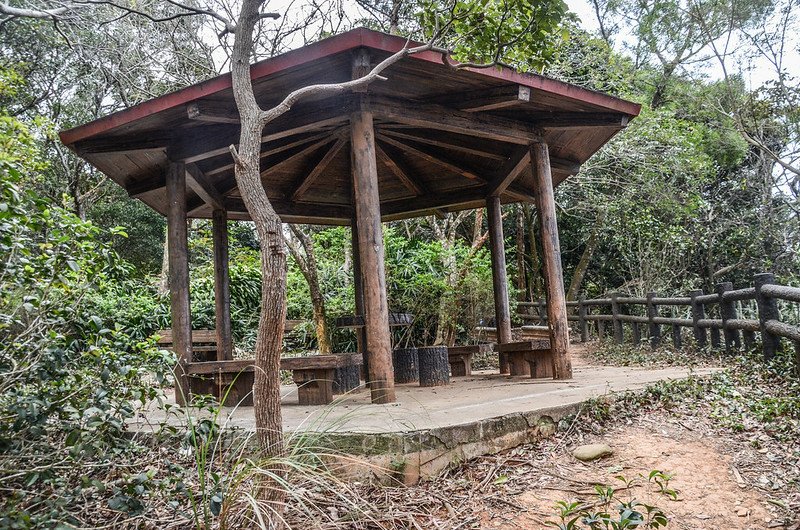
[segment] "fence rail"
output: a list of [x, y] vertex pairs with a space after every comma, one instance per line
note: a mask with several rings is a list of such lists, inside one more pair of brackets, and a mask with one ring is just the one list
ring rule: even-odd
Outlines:
[[[616, 293], [607, 298], [586, 299], [582, 296], [576, 301], [567, 302], [569, 322], [577, 322], [582, 342], [589, 341], [590, 327], [594, 327], [601, 341], [606, 335], [606, 323], [611, 323], [611, 334], [615, 342], [622, 343], [626, 337], [624, 325], [629, 324], [633, 343], [639, 344], [645, 334], [654, 348], [663, 341], [662, 327], [671, 326], [671, 338], [676, 349], [682, 346], [681, 328], [689, 328], [697, 346], [706, 347], [710, 341], [712, 348], [724, 348], [729, 352], [745, 347], [752, 350], [756, 343], [756, 333], [760, 333], [764, 357], [771, 360], [782, 347], [782, 338], [794, 341], [796, 362], [800, 368], [800, 326], [782, 321], [778, 302], [800, 303], [800, 288], [776, 284], [773, 273], [762, 273], [754, 276], [754, 286], [735, 290], [730, 282], [717, 284], [715, 293], [706, 293], [696, 290], [683, 297], [661, 297], [649, 292], [645, 298], [627, 296]], [[524, 310], [520, 314], [525, 320], [537, 320], [544, 325], [547, 320], [544, 299], [536, 302], [519, 302], [518, 307]], [[670, 316], [661, 315], [664, 307], [668, 308]], [[744, 309], [748, 309], [748, 315], [742, 315]]]

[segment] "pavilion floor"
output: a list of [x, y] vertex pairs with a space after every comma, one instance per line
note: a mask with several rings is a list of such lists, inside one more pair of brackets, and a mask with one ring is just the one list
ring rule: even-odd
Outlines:
[[[325, 406], [299, 406], [296, 386], [283, 387], [282, 412], [285, 431], [298, 432], [324, 432], [329, 441], [338, 451], [356, 456], [366, 464], [359, 470], [350, 465], [348, 472], [359, 478], [374, 476], [376, 467], [389, 469], [401, 460], [405, 465], [399, 479], [411, 484], [421, 477], [434, 475], [452, 463], [510, 448], [548, 434], [562, 417], [578, 412], [581, 402], [608, 394], [640, 389], [658, 381], [681, 379], [691, 375], [710, 375], [716, 368], [689, 369], [682, 366], [657, 369], [591, 365], [575, 355], [573, 379], [565, 381], [505, 376], [485, 371], [474, 372], [472, 376], [452, 378], [449, 386], [425, 388], [410, 384], [397, 386], [397, 403], [385, 405], [371, 404], [369, 391], [363, 387], [347, 395], [337, 397], [333, 404]], [[225, 429], [237, 429], [242, 435], [254, 431], [253, 407], [230, 408], [225, 407], [219, 418]], [[132, 424], [133, 431], [148, 432], [166, 419], [161, 409], [153, 408]], [[179, 414], [167, 421], [185, 424], [186, 419]], [[398, 480], [396, 471], [386, 473]]]

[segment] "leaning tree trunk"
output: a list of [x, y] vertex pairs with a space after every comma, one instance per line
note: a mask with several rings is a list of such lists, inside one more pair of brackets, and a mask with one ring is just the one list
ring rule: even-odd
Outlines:
[[577, 299], [578, 293], [588, 270], [591, 260], [597, 248], [600, 230], [605, 217], [605, 213], [601, 212], [596, 220], [589, 237], [586, 246], [572, 277], [566, 296], [566, 300], [573, 301]]
[[[262, 2], [258, 0], [244, 0], [236, 29], [232, 60], [232, 85], [241, 123], [240, 143], [237, 151], [232, 149], [235, 160], [235, 176], [242, 198], [254, 224], [261, 247], [261, 267], [263, 276], [260, 313], [255, 351], [254, 415], [259, 446], [265, 457], [275, 457], [284, 453], [280, 392], [279, 366], [286, 312], [285, 292], [286, 288], [287, 261], [282, 232], [282, 223], [269, 201], [260, 177], [261, 137], [265, 121], [254, 95], [250, 74], [250, 60], [255, 26], [259, 19], [259, 9]], [[273, 508], [279, 510], [285, 491], [274, 481], [258, 488], [259, 497], [273, 504]], [[272, 466], [274, 472], [280, 476], [286, 473], [281, 466]]]

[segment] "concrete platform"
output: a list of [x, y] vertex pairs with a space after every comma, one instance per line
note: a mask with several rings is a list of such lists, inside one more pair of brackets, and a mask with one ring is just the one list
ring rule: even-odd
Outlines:
[[[285, 431], [317, 433], [326, 445], [339, 452], [358, 456], [365, 465], [361, 470], [351, 464], [347, 472], [363, 478], [363, 474], [386, 476], [408, 483], [436, 474], [452, 463], [514, 447], [552, 433], [559, 419], [576, 412], [583, 401], [611, 393], [639, 389], [658, 381], [689, 377], [690, 369], [677, 367], [660, 369], [583, 365], [577, 358], [573, 380], [559, 381], [506, 376], [478, 371], [471, 376], [453, 378], [449, 386], [430, 388], [408, 385], [397, 385], [397, 402], [389, 405], [374, 405], [369, 402], [369, 391], [363, 387], [338, 399], [329, 406], [298, 406], [296, 387], [285, 386], [283, 396], [283, 422]], [[221, 417], [227, 428], [235, 427], [241, 432], [252, 432], [255, 426], [252, 407], [224, 408]], [[142, 431], [161, 420], [159, 411], [151, 411], [146, 421], [135, 426]], [[714, 373], [713, 367], [693, 371], [696, 376]]]

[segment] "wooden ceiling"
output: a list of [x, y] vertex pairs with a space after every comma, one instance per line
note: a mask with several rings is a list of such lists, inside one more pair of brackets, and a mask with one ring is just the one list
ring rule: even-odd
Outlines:
[[[366, 94], [349, 94], [301, 102], [264, 129], [261, 158], [262, 180], [271, 203], [286, 222], [349, 224], [354, 214], [351, 195], [349, 114], [365, 99], [374, 115], [381, 210], [384, 220], [484, 206], [487, 195], [498, 192], [504, 203], [534, 200], [528, 144], [541, 140], [549, 145], [554, 184], [560, 184], [637, 114], [640, 106], [623, 100], [536, 75], [519, 74], [508, 69], [457, 70], [443, 64], [441, 53], [428, 52], [405, 58], [384, 72], [387, 80], [373, 82]], [[230, 86], [229, 74], [164, 96], [61, 133], [62, 142], [159, 213], [166, 214], [165, 173], [170, 160], [186, 162], [190, 217], [209, 218], [213, 208], [225, 207], [233, 219], [249, 218], [235, 184], [230, 146], [238, 142], [238, 117]], [[360, 28], [253, 65], [251, 72], [258, 101], [264, 108], [274, 105], [292, 90], [309, 84], [340, 82], [351, 79], [354, 56], [366, 54], [373, 65], [407, 45], [404, 39]]]

